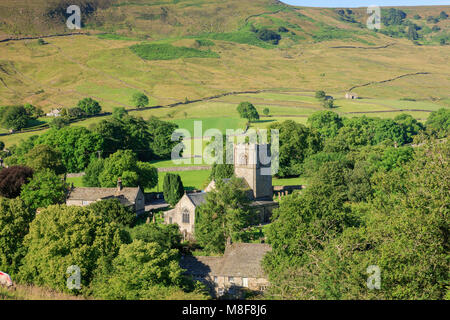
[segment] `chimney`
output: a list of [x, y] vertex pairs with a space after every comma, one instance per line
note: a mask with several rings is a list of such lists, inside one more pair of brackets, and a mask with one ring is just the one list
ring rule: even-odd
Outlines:
[[117, 181], [117, 190], [120, 192], [122, 189], [122, 181], [120, 177], [119, 177]]

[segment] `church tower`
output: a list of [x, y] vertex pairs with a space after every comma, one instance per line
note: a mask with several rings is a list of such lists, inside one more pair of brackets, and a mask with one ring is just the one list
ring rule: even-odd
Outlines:
[[253, 198], [257, 200], [262, 199], [272, 200], [273, 194], [271, 167], [271, 149], [270, 144], [236, 144], [234, 147], [234, 171], [236, 177], [244, 178], [247, 183], [253, 192]]

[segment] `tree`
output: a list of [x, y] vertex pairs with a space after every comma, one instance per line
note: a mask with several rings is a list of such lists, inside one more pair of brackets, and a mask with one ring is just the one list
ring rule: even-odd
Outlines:
[[339, 129], [343, 126], [343, 122], [341, 117], [337, 113], [330, 111], [318, 111], [309, 117], [307, 121], [310, 127], [318, 131], [322, 137], [326, 139], [335, 137], [338, 133]]
[[117, 183], [118, 178], [121, 178], [124, 187], [135, 187], [139, 186], [143, 188], [152, 188], [156, 185], [158, 180], [156, 168], [146, 163], [139, 163], [135, 154], [130, 150], [120, 150], [104, 160], [103, 168], [98, 179], [101, 187], [115, 187]]
[[42, 109], [28, 103], [26, 103], [25, 105], [24, 103], [24, 107], [26, 111], [26, 112], [30, 119], [36, 119], [45, 115], [45, 114]]
[[42, 171], [36, 172], [30, 182], [22, 187], [22, 190], [19, 197], [32, 209], [44, 208], [54, 204], [56, 204], [64, 202], [67, 190], [65, 182], [50, 169], [43, 169]]
[[210, 176], [209, 177], [210, 181], [220, 181], [224, 179], [228, 179], [232, 177], [234, 173], [234, 165], [232, 164], [227, 164], [225, 163], [221, 164], [213, 163]]
[[34, 217], [34, 212], [29, 208], [19, 199], [12, 199], [0, 198], [0, 270], [13, 275], [17, 272], [24, 254], [23, 247], [23, 240], [29, 229], [29, 225]]
[[30, 119], [31, 119], [27, 113], [26, 109], [22, 106], [10, 106], [8, 107], [3, 107], [0, 112], [1, 123], [5, 128], [15, 130], [19, 130], [26, 127]]
[[67, 115], [69, 118], [70, 119], [78, 119], [86, 117], [87, 113], [81, 108], [79, 107], [76, 107], [68, 109], [67, 114]]
[[60, 152], [62, 156], [62, 162], [68, 172], [79, 172], [83, 171], [92, 159], [97, 156], [97, 151], [102, 150], [103, 140], [101, 136], [96, 133], [92, 133], [87, 129], [83, 127], [69, 126], [58, 130], [56, 129], [52, 129], [43, 134], [36, 139], [35, 144], [45, 144]]
[[326, 98], [326, 94], [325, 91], [321, 90], [320, 91], [316, 91], [315, 96], [316, 98], [320, 100], [324, 100]]
[[70, 120], [66, 117], [61, 116], [53, 119], [49, 124], [50, 128], [60, 129], [69, 125], [70, 124]]
[[49, 169], [53, 171], [57, 174], [61, 174], [66, 171], [64, 166], [62, 162], [62, 153], [44, 144], [41, 145], [36, 145], [24, 156], [26, 165], [36, 171], [44, 170], [45, 169]]
[[83, 185], [87, 187], [101, 187], [100, 180], [99, 182], [99, 177], [104, 167], [104, 159], [95, 158], [91, 160], [85, 171], [85, 175], [82, 178]]
[[94, 115], [100, 113], [102, 108], [101, 107], [99, 103], [95, 100], [91, 98], [84, 98], [78, 102], [77, 107], [84, 111], [87, 115]]
[[138, 299], [156, 299], [160, 298], [158, 292], [166, 287], [181, 287], [183, 281], [182, 270], [178, 263], [178, 251], [173, 249], [169, 250], [154, 242], [146, 243], [140, 240], [136, 240], [131, 243], [122, 245], [116, 258], [110, 262], [105, 260], [93, 284], [93, 291], [95, 296], [105, 299], [116, 299], [120, 300], [127, 299], [133, 300]]
[[241, 118], [244, 118], [249, 120], [247, 121], [254, 121], [259, 120], [259, 115], [255, 107], [249, 102], [242, 102], [238, 105], [237, 110]]
[[426, 122], [427, 131], [439, 138], [445, 137], [449, 134], [450, 130], [450, 110], [448, 109], [442, 108], [438, 110], [431, 113]]
[[144, 93], [138, 92], [132, 95], [132, 102], [134, 106], [138, 108], [142, 108], [148, 106], [149, 102], [149, 100], [147, 96]]
[[184, 187], [181, 178], [178, 174], [166, 173], [165, 177], [164, 175], [163, 192], [165, 201], [171, 205], [172, 206], [176, 205], [183, 195], [184, 193]]
[[415, 119], [410, 115], [406, 114], [403, 113], [395, 117], [394, 120], [396, 123], [400, 124], [404, 127], [405, 131], [405, 143], [409, 143], [413, 142], [413, 137], [423, 131], [425, 128], [423, 124]]
[[316, 153], [322, 149], [322, 143], [319, 134], [300, 124], [291, 120], [288, 120], [281, 123], [279, 122], [273, 124], [269, 126], [269, 129], [274, 129], [279, 130], [279, 170], [277, 174], [280, 177], [299, 176], [302, 170], [302, 164], [305, 158], [312, 154]]
[[274, 31], [267, 29], [264, 28], [259, 30], [256, 33], [258, 38], [261, 40], [272, 43], [272, 44], [277, 45], [281, 39], [281, 36], [277, 33]]
[[87, 292], [95, 271], [99, 268], [99, 264], [102, 259], [111, 259], [116, 256], [123, 241], [118, 226], [112, 223], [108, 223], [104, 217], [94, 214], [91, 209], [84, 207], [55, 205], [42, 210], [31, 223], [29, 232], [24, 241], [27, 251], [19, 272], [19, 280], [24, 283], [44, 286], [63, 291], [68, 292], [67, 283], [67, 269], [71, 266], [79, 266], [81, 274], [81, 292]]
[[269, 108], [264, 108], [263, 110], [263, 114], [266, 116], [268, 116], [270, 112]]
[[98, 201], [91, 203], [88, 207], [93, 212], [105, 218], [108, 222], [112, 222], [116, 223], [121, 226], [131, 226], [135, 223], [136, 215], [132, 210], [126, 208], [122, 205], [118, 199], [105, 199], [107, 200]]
[[441, 20], [446, 20], [448, 18], [448, 14], [444, 11], [441, 11], [439, 16]]
[[326, 108], [331, 109], [335, 107], [334, 102], [334, 100], [332, 99], [327, 99], [323, 101], [323, 107]]
[[3, 141], [0, 141], [0, 151], [3, 151], [5, 147], [5, 145]]
[[3, 168], [0, 172], [0, 195], [7, 198], [14, 198], [20, 195], [21, 189], [23, 185], [29, 182], [33, 175], [33, 171], [31, 168], [23, 166], [12, 166], [7, 168]]
[[240, 232], [246, 227], [250, 226], [256, 220], [256, 215], [254, 211], [250, 210], [247, 192], [242, 179], [236, 178], [231, 178], [228, 182], [216, 181], [216, 189], [206, 194], [206, 202], [197, 207], [195, 223], [195, 237], [197, 241], [203, 248], [206, 252], [215, 253], [224, 252], [225, 248], [226, 242], [231, 240], [236, 241], [240, 240]]
[[181, 244], [182, 236], [180, 232], [179, 227], [175, 224], [166, 225], [166, 224], [151, 223], [147, 223], [136, 226], [128, 231], [132, 240], [140, 240], [149, 243], [155, 242], [165, 249], [181, 249]]
[[170, 159], [172, 150], [179, 142], [171, 139], [173, 133], [179, 126], [171, 122], [162, 121], [152, 116], [148, 121], [148, 130], [150, 134], [151, 138], [149, 145], [156, 159]]

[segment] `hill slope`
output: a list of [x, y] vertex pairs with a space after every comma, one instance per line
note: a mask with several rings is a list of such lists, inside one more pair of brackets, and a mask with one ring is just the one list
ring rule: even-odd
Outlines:
[[[204, 1], [200, 0], [135, 0], [131, 1], [115, 0], [93, 1], [79, 0], [86, 18], [82, 31], [87, 35], [45, 38], [47, 45], [40, 45], [34, 39], [0, 42], [0, 105], [32, 103], [48, 110], [57, 107], [73, 107], [80, 98], [89, 97], [99, 100], [107, 112], [118, 106], [131, 108], [130, 96], [139, 90], [150, 95], [152, 105], [162, 105], [232, 92], [268, 90], [272, 94], [233, 96], [180, 106], [171, 111], [166, 108], [136, 112], [145, 117], [155, 115], [170, 120], [204, 117], [236, 117], [235, 104], [244, 99], [267, 105], [280, 117], [296, 117], [302, 122], [310, 113], [323, 107], [312, 98], [314, 91], [323, 89], [339, 99], [350, 89], [366, 99], [353, 102], [338, 101], [337, 113], [351, 112], [356, 115], [379, 111], [414, 110], [420, 119], [425, 119], [427, 111], [450, 105], [450, 45], [440, 45], [440, 41], [449, 31], [450, 19], [430, 20], [428, 16], [437, 17], [443, 11], [450, 13], [450, 6], [400, 8], [408, 15], [401, 24], [385, 26], [377, 33], [364, 27], [367, 16], [365, 8], [351, 10], [291, 7], [275, 1], [257, 0]], [[1, 3], [0, 15], [6, 20], [0, 27], [3, 38], [20, 37], [73, 32], [66, 29], [62, 10], [67, 1], [21, 0], [21, 6], [13, 6], [12, 1], [6, 0]], [[419, 26], [420, 39], [414, 42], [406, 38], [400, 29], [412, 24]], [[428, 32], [432, 25], [439, 26], [439, 30]], [[91, 119], [81, 124], [88, 125], [99, 120]]]

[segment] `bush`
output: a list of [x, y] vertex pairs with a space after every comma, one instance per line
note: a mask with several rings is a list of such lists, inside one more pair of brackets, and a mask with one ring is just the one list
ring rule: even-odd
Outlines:
[[93, 115], [97, 114], [101, 112], [101, 107], [99, 103], [95, 100], [91, 98], [86, 98], [84, 99], [79, 101], [77, 105], [77, 107], [83, 111], [84, 111], [85, 114], [89, 115]]
[[263, 41], [273, 43], [271, 44], [277, 45], [281, 39], [281, 36], [277, 33], [271, 30], [267, 29], [261, 29], [256, 32], [258, 38]]
[[148, 106], [149, 102], [149, 100], [147, 96], [143, 93], [138, 92], [138, 93], [133, 94], [132, 98], [132, 102], [134, 106], [138, 108], [142, 108]]

